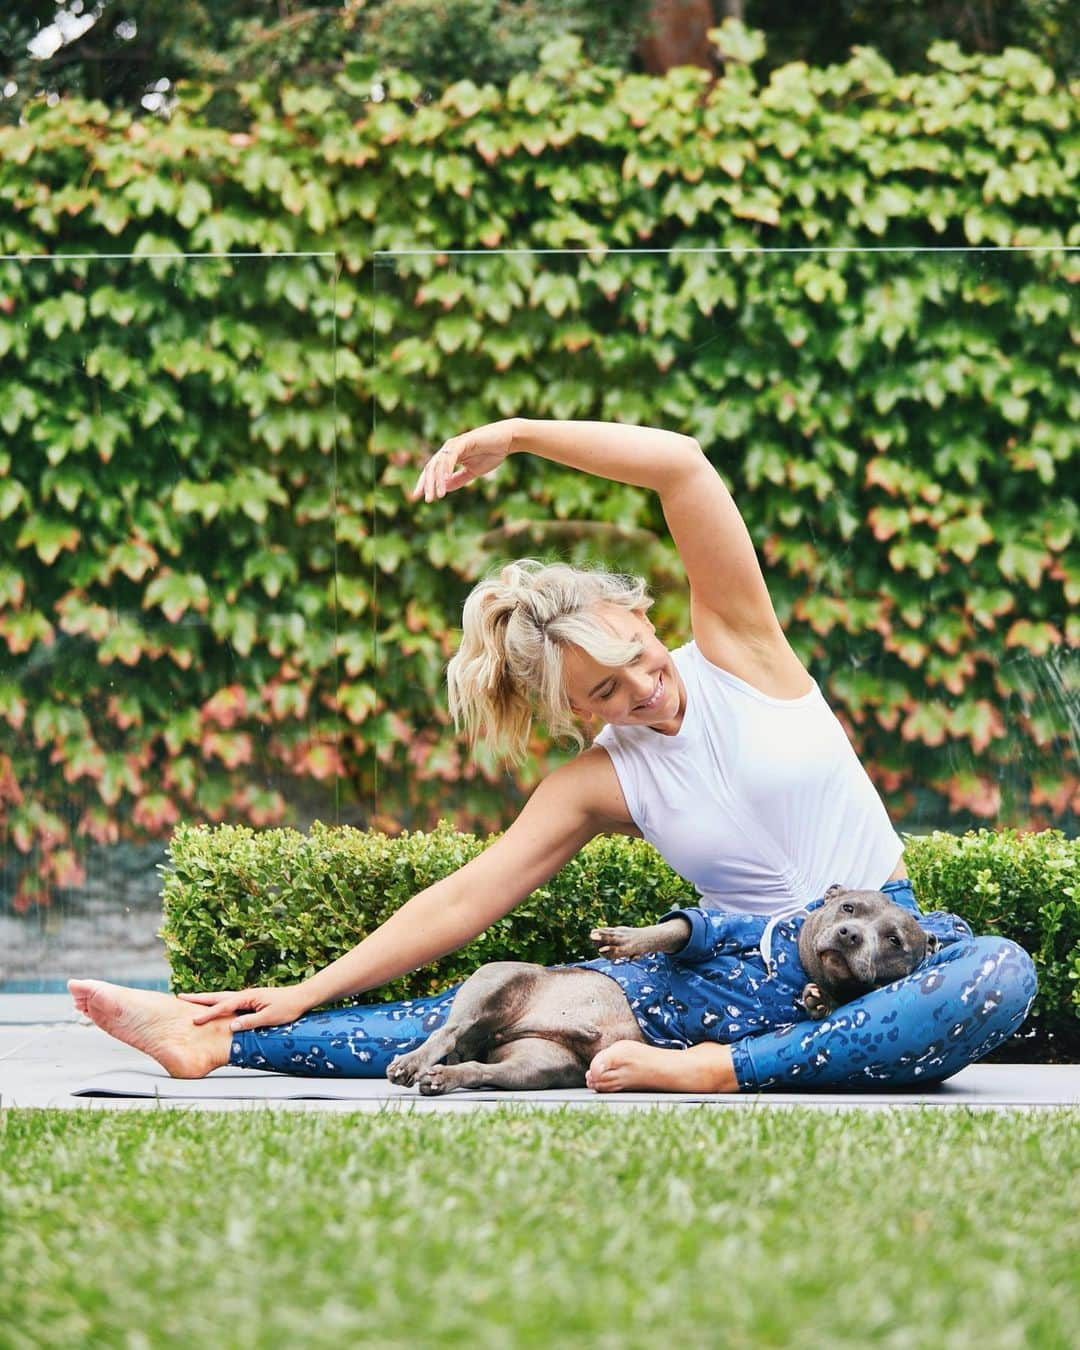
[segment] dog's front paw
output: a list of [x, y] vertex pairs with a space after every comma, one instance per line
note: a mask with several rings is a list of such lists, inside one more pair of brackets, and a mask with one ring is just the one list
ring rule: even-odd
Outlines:
[[641, 943], [641, 930], [631, 927], [615, 926], [597, 928], [591, 931], [590, 940], [594, 942], [601, 954], [612, 959], [624, 958], [643, 954]]
[[451, 1066], [443, 1065], [436, 1065], [419, 1074], [418, 1085], [421, 1095], [440, 1095], [451, 1090], [456, 1086], [455, 1075]]
[[816, 1020], [824, 1018], [832, 1009], [831, 1003], [822, 992], [819, 986], [813, 983], [808, 983], [804, 988], [801, 997], [801, 1002], [810, 1018]]
[[386, 1076], [389, 1081], [397, 1085], [407, 1087], [413, 1086], [422, 1067], [422, 1064], [414, 1051], [394, 1058], [387, 1069]]

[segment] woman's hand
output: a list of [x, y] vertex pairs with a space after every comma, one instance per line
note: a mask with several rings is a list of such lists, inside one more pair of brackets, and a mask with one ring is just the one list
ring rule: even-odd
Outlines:
[[422, 494], [426, 503], [440, 498], [497, 468], [510, 453], [514, 426], [511, 419], [485, 425], [449, 439], [426, 463], [410, 496], [415, 500]]
[[193, 1020], [193, 1025], [200, 1025], [216, 1019], [233, 1016], [242, 1009], [247, 1014], [236, 1018], [230, 1024], [230, 1030], [237, 1031], [284, 1024], [294, 1021], [313, 1006], [300, 987], [295, 985], [276, 988], [261, 987], [242, 990], [199, 993], [181, 993], [178, 998], [187, 1002], [204, 1005], [206, 1011], [199, 1013]]

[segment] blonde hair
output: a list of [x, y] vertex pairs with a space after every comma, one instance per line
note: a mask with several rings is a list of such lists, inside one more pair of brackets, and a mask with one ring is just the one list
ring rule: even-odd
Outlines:
[[605, 627], [596, 608], [604, 603], [643, 613], [653, 604], [643, 579], [526, 559], [509, 564], [476, 585], [464, 604], [462, 641], [447, 670], [449, 706], [457, 728], [463, 730], [471, 746], [483, 740], [506, 760], [517, 761], [525, 756], [534, 716], [539, 715], [554, 737], [568, 736], [580, 747], [584, 741], [574, 721], [563, 681], [563, 649], [571, 643], [607, 667], [623, 666], [640, 654], [641, 642], [621, 640]]

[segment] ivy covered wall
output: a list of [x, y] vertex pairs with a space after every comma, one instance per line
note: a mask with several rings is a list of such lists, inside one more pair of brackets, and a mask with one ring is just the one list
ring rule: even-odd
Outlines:
[[[0, 274], [0, 804], [20, 907], [80, 878], [79, 840], [168, 831], [181, 817], [276, 822], [311, 799], [362, 822], [426, 824], [438, 815], [493, 828], [555, 752], [540, 739], [516, 783], [462, 757], [446, 727], [440, 680], [464, 594], [478, 573], [505, 556], [544, 552], [644, 569], [657, 581], [661, 627], [676, 642], [688, 628], [677, 568], [654, 500], [523, 459], [438, 507], [406, 502], [421, 457], [467, 423], [510, 414], [643, 420], [695, 433], [743, 507], [789, 633], [836, 706], [899, 817], [1069, 825], [1080, 807], [1076, 746], [1080, 579], [1077, 490], [1078, 172], [1077, 98], [1028, 53], [974, 59], [941, 44], [926, 75], [899, 75], [868, 50], [830, 69], [780, 68], [762, 88], [736, 59], [718, 83], [688, 68], [654, 80], [588, 66], [570, 41], [549, 47], [543, 70], [500, 89], [463, 83], [428, 103], [411, 80], [352, 67], [326, 87], [283, 93], [279, 106], [248, 90], [249, 126], [229, 132], [200, 122], [201, 92], [189, 89], [166, 124], [67, 101], [0, 132], [0, 249]], [[754, 58], [756, 36], [728, 28], [728, 56]], [[183, 260], [187, 252], [267, 255]]]

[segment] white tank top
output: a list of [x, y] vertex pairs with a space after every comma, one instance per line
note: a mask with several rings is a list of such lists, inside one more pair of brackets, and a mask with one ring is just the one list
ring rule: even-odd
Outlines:
[[631, 817], [643, 835], [677, 872], [697, 886], [704, 906], [773, 916], [797, 911], [836, 882], [857, 889], [878, 889], [893, 873], [904, 847], [842, 727], [815, 683], [808, 693], [791, 701], [769, 697], [733, 675], [711, 664], [692, 642], [671, 654], [687, 691], [684, 718], [678, 733], [669, 737], [644, 726], [605, 726], [594, 740], [611, 756]]

